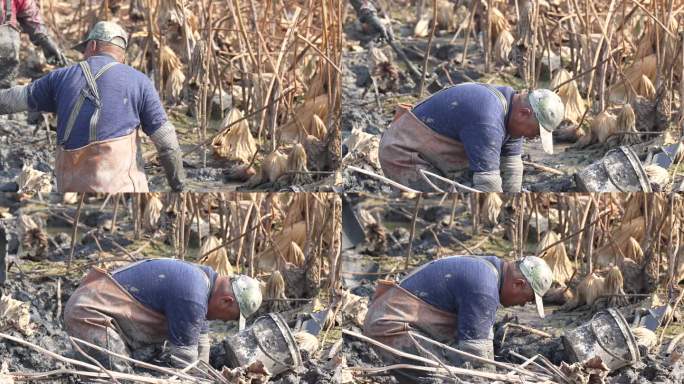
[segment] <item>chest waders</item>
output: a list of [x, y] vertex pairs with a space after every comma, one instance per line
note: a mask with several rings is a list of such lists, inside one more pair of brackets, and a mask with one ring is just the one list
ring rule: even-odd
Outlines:
[[[59, 192], [104, 192], [109, 193], [132, 192], [148, 192], [148, 187], [146, 177], [141, 163], [138, 156], [138, 148], [137, 129], [125, 136], [101, 141], [97, 141], [97, 125], [99, 121], [102, 107], [102, 100], [96, 81], [118, 63], [112, 62], [104, 66], [94, 76], [87, 62], [83, 61], [79, 65], [86, 80], [86, 86], [82, 88], [68, 118], [63, 137], [57, 147], [55, 172], [57, 180], [57, 188]], [[94, 111], [89, 121], [88, 130], [88, 143], [83, 147], [71, 150], [64, 149], [65, 145], [71, 135], [77, 119], [86, 101], [93, 105]]]

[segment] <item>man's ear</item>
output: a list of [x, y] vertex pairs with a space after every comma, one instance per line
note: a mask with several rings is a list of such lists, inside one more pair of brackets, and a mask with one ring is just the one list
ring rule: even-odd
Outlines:
[[224, 295], [226, 296], [221, 297], [220, 301], [222, 305], [229, 306], [230, 306], [235, 302], [235, 298], [233, 296], [229, 295]]
[[519, 114], [525, 118], [528, 118], [532, 116], [533, 114], [533, 112], [531, 108], [527, 107], [523, 107], [519, 109]]
[[527, 281], [526, 280], [522, 278], [517, 278], [519, 279], [515, 279], [514, 284], [515, 287], [522, 290], [527, 285]]

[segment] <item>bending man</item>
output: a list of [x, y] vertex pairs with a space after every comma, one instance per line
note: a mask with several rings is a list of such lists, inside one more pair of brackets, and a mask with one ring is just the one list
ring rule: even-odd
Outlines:
[[[210, 267], [197, 265], [174, 259], [154, 259], [138, 262], [109, 273], [97, 268], [92, 269], [69, 299], [65, 307], [64, 318], [66, 332], [70, 335], [122, 355], [130, 355], [139, 360], [156, 360], [175, 366], [184, 366], [199, 359], [208, 363], [210, 350], [207, 320], [239, 320], [239, 329], [244, 328], [245, 318], [257, 311], [262, 302], [261, 291], [257, 281], [245, 275], [220, 276]], [[107, 368], [128, 372], [129, 366], [126, 362], [91, 348], [85, 348], [86, 353], [94, 357]], [[163, 342], [168, 342], [170, 348], [162, 350]]]
[[[508, 307], [535, 301], [539, 316], [544, 317], [542, 298], [551, 285], [553, 276], [546, 262], [537, 257], [530, 256], [514, 262], [502, 260], [496, 257], [452, 256], [430, 262], [414, 270], [399, 284], [388, 281], [381, 281], [370, 304], [364, 325], [364, 334], [396, 349], [431, 358], [418, 348], [409, 333], [411, 331], [478, 356], [493, 359], [493, 327], [498, 304]], [[421, 346], [437, 356], [441, 360], [458, 365], [463, 361], [449, 352], [422, 341]], [[394, 355], [377, 348], [378, 354], [389, 364], [399, 363]], [[412, 374], [400, 370], [399, 377]]]
[[385, 176], [412, 188], [429, 192], [434, 190], [424, 179], [419, 170], [424, 170], [453, 179], [466, 170], [470, 175], [464, 178], [477, 190], [489, 192], [520, 192], [522, 187], [523, 166], [522, 159], [522, 137], [533, 138], [540, 135], [544, 151], [553, 153], [552, 133], [558, 126], [564, 117], [564, 106], [559, 96], [549, 90], [542, 89], [517, 93], [510, 87], [502, 87], [478, 83], [464, 83], [441, 90], [411, 108], [402, 106], [388, 129], [383, 133], [379, 148], [379, 160]]

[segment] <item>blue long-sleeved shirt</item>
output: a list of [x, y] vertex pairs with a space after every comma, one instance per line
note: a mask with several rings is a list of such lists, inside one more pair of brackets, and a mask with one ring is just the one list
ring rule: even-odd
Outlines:
[[412, 110], [413, 114], [430, 128], [438, 133], [458, 141], [464, 145], [471, 172], [482, 172], [500, 170], [500, 156], [513, 156], [522, 154], [522, 138], [512, 138], [507, 133], [507, 123], [510, 116], [512, 99], [515, 92], [510, 86], [495, 86], [503, 95], [508, 103], [508, 113], [504, 115], [504, 108], [499, 98], [484, 85], [477, 83], [462, 83], [435, 93]]
[[[117, 64], [96, 81], [101, 99], [101, 111], [97, 127], [97, 142], [125, 136], [131, 133], [140, 125], [147, 136], [151, 135], [167, 121], [167, 116], [151, 80], [142, 73], [127, 65]], [[28, 105], [31, 110], [56, 113], [58, 118], [57, 136], [60, 143], [63, 139], [68, 119], [81, 91], [86, 85], [85, 77], [79, 65], [74, 65], [56, 70], [30, 84], [28, 92]], [[91, 101], [86, 99], [76, 120], [68, 141], [64, 144], [66, 149], [75, 149], [83, 147], [88, 144], [90, 119], [94, 112], [95, 108]], [[105, 65], [114, 61], [113, 57], [104, 54], [89, 57], [87, 61], [94, 76]]]
[[483, 257], [453, 256], [433, 261], [416, 273], [407, 277], [399, 285], [424, 301], [440, 309], [457, 315], [458, 323], [458, 332], [456, 336], [459, 341], [493, 339], [492, 331], [499, 302], [499, 294], [502, 281], [502, 262], [499, 258], [492, 256]]
[[155, 259], [144, 261], [127, 269], [113, 273], [113, 278], [122, 286], [136, 299], [146, 306], [164, 315], [168, 323], [168, 338], [171, 343], [177, 346], [194, 346], [198, 344], [199, 334], [208, 332], [208, 325], [206, 319], [209, 298], [215, 285], [217, 274], [211, 267], [194, 264], [174, 259]]

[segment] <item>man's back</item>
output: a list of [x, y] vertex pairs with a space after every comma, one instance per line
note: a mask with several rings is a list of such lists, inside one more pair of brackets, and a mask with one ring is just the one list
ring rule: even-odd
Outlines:
[[444, 311], [458, 314], [459, 330], [459, 338], [468, 340], [489, 338], [499, 300], [499, 292], [502, 275], [502, 261], [496, 257], [452, 256], [430, 262], [419, 271], [410, 275], [401, 282], [400, 286], [424, 301]]
[[137, 300], [146, 306], [164, 315], [168, 319], [170, 341], [176, 345], [189, 345], [196, 344], [196, 338], [199, 334], [200, 328], [206, 327], [206, 316], [208, 301], [214, 286], [217, 275], [211, 268], [173, 259], [156, 259], [145, 261], [113, 272], [113, 278]]
[[500, 156], [513, 156], [522, 154], [522, 139], [513, 139], [508, 137], [506, 127], [508, 115], [502, 101], [506, 103], [509, 112], [514, 90], [510, 87], [492, 87], [501, 92], [504, 100], [500, 99], [495, 92], [483, 84], [475, 83], [464, 83], [440, 91], [431, 96], [412, 110], [415, 116], [431, 129], [440, 134], [463, 143], [469, 160], [469, 168], [474, 172], [485, 172], [499, 169], [499, 162]]
[[[145, 75], [131, 67], [123, 64], [116, 64], [96, 81], [101, 99], [101, 109], [99, 121], [97, 125], [97, 141], [104, 141], [128, 135], [141, 124], [143, 130], [148, 136], [152, 134], [167, 121], [167, 117], [152, 83]], [[55, 71], [32, 83], [29, 89], [29, 107], [36, 110], [58, 113], [58, 141], [62, 142], [70, 114], [82, 90], [87, 87], [84, 74], [78, 64]], [[87, 99], [83, 104], [68, 139], [65, 144], [65, 149], [76, 149], [89, 144], [89, 121], [95, 110], [94, 104]], [[88, 58], [87, 62], [94, 76], [105, 65], [115, 60], [110, 56], [103, 54]]]

